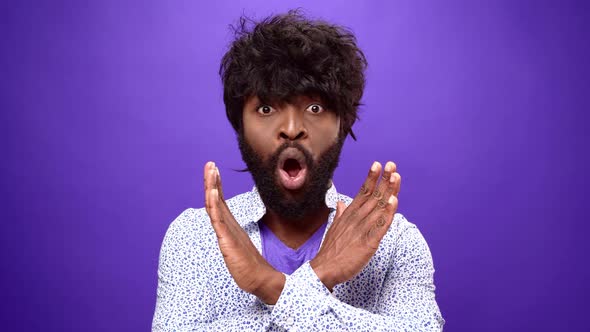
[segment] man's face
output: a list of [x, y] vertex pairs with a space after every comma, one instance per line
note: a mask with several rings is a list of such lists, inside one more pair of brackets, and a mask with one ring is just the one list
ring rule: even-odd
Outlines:
[[244, 160], [253, 177], [259, 192], [267, 208], [288, 220], [297, 221], [324, 205], [326, 191], [330, 184], [330, 180], [337, 165], [344, 138], [339, 134], [340, 120], [335, 113], [325, 108], [320, 99], [306, 96], [298, 96], [286, 103], [264, 104], [254, 95], [246, 100], [243, 111], [243, 131], [239, 135], [239, 146]]

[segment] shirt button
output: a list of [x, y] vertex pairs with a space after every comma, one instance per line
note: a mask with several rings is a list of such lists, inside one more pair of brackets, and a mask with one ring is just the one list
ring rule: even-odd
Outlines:
[[294, 319], [292, 317], [288, 317], [285, 322], [286, 324], [286, 325], [290, 326], [294, 324]]

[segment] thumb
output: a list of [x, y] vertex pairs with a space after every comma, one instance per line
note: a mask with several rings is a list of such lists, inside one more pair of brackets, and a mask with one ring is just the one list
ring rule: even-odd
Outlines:
[[335, 218], [340, 218], [340, 217], [344, 212], [346, 208], [346, 206], [343, 201], [338, 201], [337, 204], [336, 210], [336, 214]]

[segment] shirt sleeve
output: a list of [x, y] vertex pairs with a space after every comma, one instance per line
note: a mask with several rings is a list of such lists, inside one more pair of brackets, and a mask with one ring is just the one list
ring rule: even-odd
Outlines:
[[445, 322], [442, 317], [435, 299], [433, 279], [434, 269], [431, 255], [427, 244], [419, 230], [413, 224], [402, 232], [394, 252], [393, 264], [388, 272], [376, 307], [370, 311], [352, 306], [341, 301], [332, 295], [319, 279], [308, 262], [288, 277], [280, 297], [271, 314], [272, 323], [290, 331], [329, 331], [333, 330], [364, 331], [441, 331]]
[[186, 231], [186, 224], [193, 221], [194, 209], [187, 209], [171, 223], [164, 238], [160, 252], [158, 271], [158, 281], [156, 307], [152, 323], [152, 331], [178, 331], [199, 330], [198, 326], [203, 322], [212, 321], [211, 312], [206, 309], [206, 304], [210, 302], [212, 296], [202, 275], [199, 271], [203, 270], [198, 249], [190, 245], [194, 240], [190, 238], [190, 232]]
[[[211, 246], [207, 246], [210, 238], [215, 241], [215, 237], [210, 236], [206, 237], [203, 225], [209, 222], [201, 210], [187, 209], [170, 224], [163, 241], [159, 258], [157, 295], [156, 306], [152, 324], [152, 331], [259, 331], [266, 330], [270, 324], [270, 308], [259, 301], [252, 301], [252, 306], [239, 311], [240, 314], [220, 315], [215, 311], [216, 295], [211, 284], [211, 279], [215, 276], [208, 272], [215, 270], [208, 265], [206, 257], [211, 256]], [[217, 242], [210, 243], [217, 250]], [[225, 263], [221, 260], [219, 266]]]

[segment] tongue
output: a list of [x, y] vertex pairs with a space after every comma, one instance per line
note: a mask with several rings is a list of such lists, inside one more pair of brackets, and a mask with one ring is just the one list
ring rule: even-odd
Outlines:
[[301, 171], [301, 167], [297, 161], [293, 159], [289, 159], [287, 160], [286, 160], [283, 167], [285, 171], [291, 177], [296, 177], [299, 173]]

